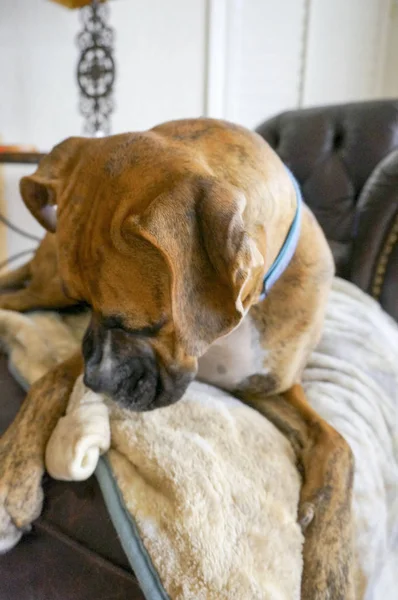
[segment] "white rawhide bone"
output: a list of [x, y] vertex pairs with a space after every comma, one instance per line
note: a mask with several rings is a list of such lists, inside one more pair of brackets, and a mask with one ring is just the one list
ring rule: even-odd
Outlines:
[[109, 449], [111, 436], [110, 431], [108, 409], [101, 395], [94, 393], [84, 386], [81, 375], [77, 380], [72, 393], [65, 416], [59, 420], [47, 445], [45, 457], [46, 467], [50, 475], [57, 479], [79, 481], [84, 480], [91, 476], [95, 470], [100, 456]]

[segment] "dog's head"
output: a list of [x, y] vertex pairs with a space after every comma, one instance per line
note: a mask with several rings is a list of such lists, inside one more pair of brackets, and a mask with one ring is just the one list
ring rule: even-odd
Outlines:
[[240, 323], [259, 290], [264, 260], [246, 232], [242, 216], [246, 203], [244, 195], [235, 187], [220, 182], [194, 159], [189, 158], [150, 132], [146, 134], [130, 134], [95, 140], [72, 138], [65, 141], [44, 158], [35, 174], [21, 179], [21, 192], [27, 206], [44, 227], [56, 232], [60, 275], [68, 296], [92, 307], [92, 317], [83, 342], [86, 384], [94, 390], [106, 393], [121, 404], [134, 410], [146, 410], [170, 404], [179, 399], [196, 372], [197, 360], [216, 339], [227, 334]]

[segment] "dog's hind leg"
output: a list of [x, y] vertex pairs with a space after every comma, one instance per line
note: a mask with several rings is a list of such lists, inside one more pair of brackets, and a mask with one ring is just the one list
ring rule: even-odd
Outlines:
[[13, 292], [0, 294], [0, 309], [17, 311], [18, 312], [23, 312], [40, 309], [57, 309], [75, 305], [77, 302], [67, 299], [58, 283], [50, 280], [47, 285], [36, 289], [29, 285], [25, 288]]
[[350, 600], [354, 599], [352, 494], [354, 462], [351, 450], [344, 438], [316, 413], [308, 403], [301, 385], [295, 385], [278, 396], [263, 397], [259, 394], [244, 393], [242, 399], [269, 419], [291, 442], [296, 454], [298, 467], [303, 477], [298, 518], [305, 535], [303, 554], [304, 561], [301, 594], [301, 600]]
[[47, 234], [40, 243], [31, 261], [19, 269], [0, 277], [0, 291], [25, 283], [25, 287], [11, 291], [11, 290], [0, 294], [0, 308], [20, 312], [38, 309], [58, 309], [75, 305], [76, 301], [69, 299], [65, 294], [59, 274], [56, 243], [56, 237], [52, 234]]
[[30, 279], [31, 273], [31, 260], [25, 264], [14, 270], [7, 272], [0, 276], [0, 290], [4, 290], [12, 288], [21, 287]]

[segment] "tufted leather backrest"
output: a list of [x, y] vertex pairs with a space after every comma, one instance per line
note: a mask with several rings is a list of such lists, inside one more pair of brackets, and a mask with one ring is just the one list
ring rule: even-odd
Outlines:
[[259, 126], [256, 131], [266, 139], [296, 176], [302, 188], [304, 199], [313, 211], [324, 230], [332, 249], [336, 263], [337, 274], [351, 280], [380, 300], [385, 309], [398, 320], [398, 223], [398, 159], [398, 101], [377, 101], [291, 111], [280, 114]]

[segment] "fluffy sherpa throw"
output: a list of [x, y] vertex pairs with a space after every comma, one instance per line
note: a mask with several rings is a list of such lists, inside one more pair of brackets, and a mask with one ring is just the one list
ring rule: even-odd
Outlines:
[[[126, 551], [147, 598], [255, 600], [299, 599], [302, 537], [296, 519], [300, 481], [294, 465], [294, 457], [289, 444], [266, 419], [220, 390], [194, 382], [178, 404], [153, 412], [135, 414], [122, 410], [86, 389], [78, 379], [65, 416], [59, 422], [47, 447], [46, 462], [50, 473], [59, 478], [83, 479], [95, 470], [99, 455], [111, 446], [106, 459], [100, 459], [96, 471], [107, 504]], [[304, 374], [304, 387], [313, 406], [346, 437], [353, 449], [356, 461], [354, 497], [356, 522], [357, 570], [357, 598], [392, 600], [398, 587], [398, 328], [371, 299], [350, 284], [336, 278], [329, 303], [323, 337]], [[0, 310], [0, 334], [8, 349], [11, 369], [29, 384], [73, 350], [81, 337], [86, 317], [62, 317], [53, 313], [33, 313], [28, 316]]]

